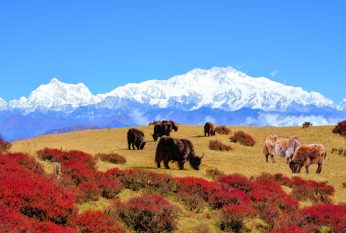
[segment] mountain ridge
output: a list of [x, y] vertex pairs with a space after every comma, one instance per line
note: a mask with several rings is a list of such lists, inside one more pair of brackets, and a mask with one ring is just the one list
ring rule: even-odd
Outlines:
[[0, 98], [0, 133], [9, 140], [17, 140], [37, 136], [51, 131], [55, 132], [73, 130], [77, 124], [79, 128], [94, 126], [99, 128], [122, 127], [127, 127], [146, 124], [151, 121], [156, 120], [170, 119], [183, 124], [202, 124], [206, 121], [212, 121], [216, 124], [264, 126], [289, 126], [300, 125], [306, 121], [310, 121], [315, 125], [334, 124], [339, 121], [346, 118], [346, 99], [338, 105], [331, 100], [316, 92], [307, 92], [303, 88], [288, 86], [263, 77], [254, 78], [247, 75], [230, 67], [214, 67], [208, 70], [200, 69], [194, 69], [184, 74], [174, 76], [166, 80], [149, 80], [139, 83], [130, 83], [116, 88], [109, 92], [95, 95], [83, 83], [75, 84], [66, 84], [54, 77], [48, 84], [43, 84], [31, 92], [29, 96], [7, 102]]

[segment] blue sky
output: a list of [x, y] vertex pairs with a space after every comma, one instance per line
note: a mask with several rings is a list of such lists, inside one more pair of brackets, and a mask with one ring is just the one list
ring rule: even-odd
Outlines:
[[6, 100], [26, 96], [40, 84], [48, 82], [53, 77], [57, 77], [62, 81], [70, 83], [84, 82], [94, 94], [107, 92], [120, 85], [130, 82], [138, 82], [150, 79], [166, 79], [174, 75], [184, 73], [194, 68], [210, 68], [214, 66], [232, 66], [252, 76], [264, 76], [289, 85], [300, 86], [309, 91], [314, 90], [338, 102], [345, 97], [346, 71], [346, 1], [288, 0], [284, 1], [270, 0], [255, 1], [215, 0], [120, 1], [63, 1], [18, 1], [14, 0], [0, 2], [0, 96]]

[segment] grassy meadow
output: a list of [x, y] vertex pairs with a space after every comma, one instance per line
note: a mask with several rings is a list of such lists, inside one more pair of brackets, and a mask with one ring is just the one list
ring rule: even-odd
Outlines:
[[[37, 157], [36, 151], [47, 147], [68, 150], [81, 150], [91, 154], [116, 152], [126, 157], [127, 163], [119, 165], [98, 161], [97, 170], [104, 171], [114, 167], [123, 168], [140, 168], [178, 176], [190, 176], [206, 178], [206, 168], [216, 168], [227, 174], [238, 173], [248, 176], [259, 175], [263, 172], [270, 173], [281, 173], [289, 177], [293, 176], [285, 160], [286, 159], [276, 157], [276, 163], [266, 163], [262, 151], [262, 146], [266, 137], [271, 134], [276, 134], [286, 136], [292, 135], [297, 136], [302, 143], [319, 143], [324, 144], [327, 150], [327, 157], [323, 164], [322, 174], [315, 174], [318, 165], [310, 165], [310, 175], [306, 175], [303, 167], [301, 174], [296, 174], [303, 178], [319, 181], [326, 181], [335, 188], [334, 203], [341, 203], [346, 202], [346, 188], [342, 188], [342, 183], [346, 182], [346, 156], [331, 153], [332, 148], [346, 148], [346, 140], [342, 137], [332, 133], [333, 126], [315, 126], [304, 129], [300, 127], [260, 127], [230, 126], [232, 133], [238, 130], [242, 130], [254, 137], [256, 141], [255, 146], [249, 147], [230, 142], [229, 135], [218, 135], [211, 137], [204, 137], [203, 126], [197, 126], [179, 125], [179, 130], [170, 135], [174, 137], [191, 139], [198, 155], [205, 154], [199, 171], [194, 170], [185, 162], [185, 170], [178, 170], [177, 164], [170, 164], [171, 169], [169, 170], [163, 168], [157, 169], [154, 161], [156, 145], [151, 136], [153, 126], [136, 127], [144, 131], [147, 143], [144, 150], [128, 150], [126, 135], [128, 128], [92, 130], [87, 130], [69, 133], [46, 135], [26, 140], [16, 141], [11, 148], [11, 152], [25, 152]], [[185, 210], [179, 216], [177, 232], [190, 232], [202, 222], [208, 225], [213, 232], [219, 232], [218, 228], [209, 216], [213, 210], [207, 210], [201, 213], [195, 214]], [[208, 144], [211, 139], [218, 139], [228, 145], [232, 146], [233, 150], [226, 152], [209, 150]], [[109, 200], [101, 198], [98, 202], [84, 204], [79, 206], [80, 211], [91, 209], [101, 209], [110, 204]], [[140, 194], [126, 189], [120, 193], [120, 198], [124, 200]], [[40, 161], [48, 174], [53, 172], [53, 163]], [[179, 203], [173, 203], [179, 206]]]

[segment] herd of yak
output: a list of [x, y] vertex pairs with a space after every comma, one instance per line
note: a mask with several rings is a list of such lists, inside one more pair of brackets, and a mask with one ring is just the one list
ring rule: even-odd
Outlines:
[[[286, 137], [275, 135], [271, 135], [266, 138], [263, 148], [263, 153], [267, 161], [270, 154], [273, 163], [275, 163], [274, 156], [286, 157], [289, 166], [293, 173], [300, 173], [301, 168], [305, 165], [306, 173], [309, 173], [309, 166], [312, 164], [317, 164], [318, 166], [316, 173], [320, 173], [322, 169], [322, 163], [326, 156], [326, 151], [323, 145], [319, 144], [304, 144], [300, 143], [297, 137]], [[170, 137], [171, 130], [178, 131], [178, 126], [174, 121], [166, 120], [165, 121], [155, 122], [153, 123], [154, 129], [152, 136], [155, 142], [160, 136], [160, 139], [156, 149], [155, 161], [159, 169], [162, 161], [166, 169], [170, 168], [168, 164], [170, 161], [177, 162], [180, 169], [184, 169], [184, 163], [188, 161], [193, 169], [198, 170], [203, 156], [199, 156], [195, 153], [193, 145], [191, 141], [187, 139], [181, 139]], [[127, 133], [128, 147], [129, 151], [131, 148], [140, 150], [144, 149], [145, 144], [143, 131], [134, 128], [130, 128]], [[204, 126], [204, 132], [205, 136], [211, 136], [215, 135], [215, 125], [210, 122], [206, 122]]]

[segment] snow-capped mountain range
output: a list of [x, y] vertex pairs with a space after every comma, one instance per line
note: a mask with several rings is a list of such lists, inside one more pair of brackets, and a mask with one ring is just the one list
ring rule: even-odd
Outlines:
[[[148, 121], [170, 117], [183, 123], [185, 115], [188, 124], [201, 123], [208, 118], [219, 124], [217, 116], [223, 119], [221, 123], [229, 123], [263, 125], [294, 125], [312, 117], [316, 118], [316, 124], [325, 124], [332, 123], [346, 114], [346, 97], [340, 104], [336, 104], [331, 100], [316, 92], [308, 92], [299, 87], [287, 86], [264, 77], [255, 78], [230, 67], [215, 67], [210, 69], [194, 69], [185, 74], [175, 76], [167, 80], [151, 80], [139, 83], [131, 83], [117, 88], [107, 93], [94, 95], [83, 83], [75, 84], [66, 84], [54, 78], [47, 84], [41, 85], [27, 97], [22, 97], [18, 100], [12, 100], [7, 102], [0, 98], [0, 133], [11, 131], [7, 126], [9, 120], [13, 120], [13, 116], [28, 119], [40, 119], [46, 122], [44, 130], [48, 131], [60, 127], [69, 127], [76, 123], [88, 124], [103, 127], [107, 125], [114, 126], [114, 119], [118, 119], [116, 126], [122, 126], [134, 124], [144, 124]], [[281, 115], [286, 118], [294, 116], [294, 120], [280, 122]], [[28, 137], [25, 133], [16, 135], [11, 134], [10, 138]], [[189, 117], [195, 113], [201, 117], [191, 122]], [[280, 116], [274, 123], [272, 119], [265, 120], [269, 116]], [[25, 124], [17, 122], [14, 127]], [[238, 120], [234, 122], [234, 116], [238, 116]]]
[[[267, 111], [286, 111], [288, 108], [296, 106], [309, 106], [337, 108], [333, 101], [316, 92], [308, 92], [299, 87], [287, 86], [264, 77], [254, 78], [247, 75], [230, 67], [215, 67], [208, 70], [200, 69], [195, 69], [183, 75], [175, 76], [167, 80], [151, 80], [140, 83], [132, 83], [119, 87], [108, 93], [103, 94], [93, 95], [90, 91], [83, 83], [73, 84], [68, 84], [60, 82], [57, 78], [53, 78], [48, 84], [44, 84], [40, 86], [27, 97], [22, 97], [18, 100], [12, 100], [7, 103], [2, 99], [0, 99], [0, 105], [2, 109], [19, 109], [23, 110], [27, 113], [32, 112], [38, 109], [45, 110], [60, 110], [64, 106], [69, 106], [74, 109], [81, 106], [92, 105], [96, 105], [111, 108], [118, 108], [130, 101], [156, 108], [176, 108], [186, 110], [195, 110], [204, 107], [229, 111], [233, 111], [245, 108], [257, 109]], [[344, 101], [346, 104], [346, 97]]]

